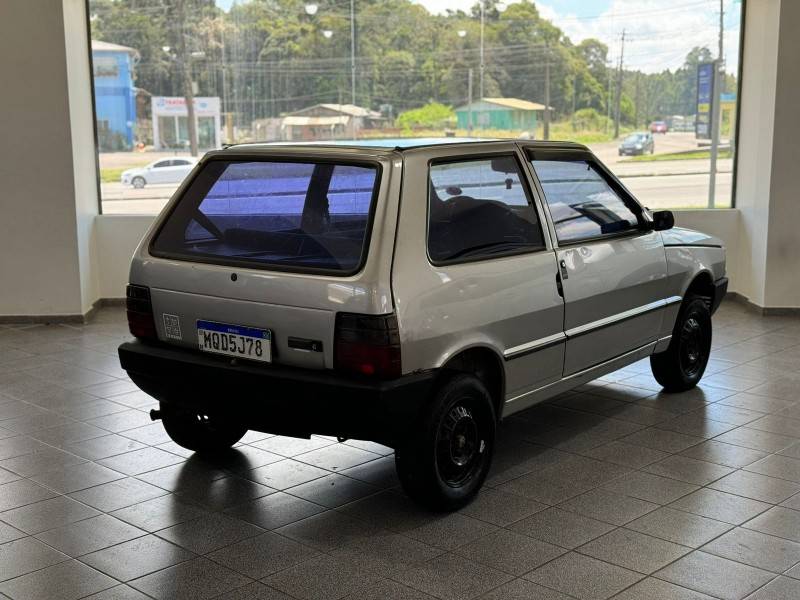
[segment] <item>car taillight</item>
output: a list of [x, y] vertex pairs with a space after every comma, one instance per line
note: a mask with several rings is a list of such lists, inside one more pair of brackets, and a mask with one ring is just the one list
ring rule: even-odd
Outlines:
[[126, 289], [126, 300], [127, 316], [130, 333], [137, 338], [156, 339], [157, 336], [153, 314], [149, 288], [144, 286], [132, 285], [128, 285]]
[[398, 378], [401, 374], [401, 355], [399, 333], [397, 319], [394, 314], [376, 316], [348, 313], [338, 313], [336, 318], [334, 363], [337, 370], [383, 379]]

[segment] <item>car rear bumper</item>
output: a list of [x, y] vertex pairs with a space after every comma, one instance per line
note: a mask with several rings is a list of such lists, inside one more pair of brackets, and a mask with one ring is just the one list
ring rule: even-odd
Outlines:
[[714, 314], [718, 308], [721, 303], [727, 292], [728, 284], [728, 277], [723, 277], [715, 281], [714, 287], [715, 287], [713, 299], [712, 300], [711, 313]]
[[277, 434], [307, 437], [312, 434], [319, 434], [370, 440], [392, 445], [407, 433], [409, 427], [415, 423], [434, 383], [435, 371], [413, 374], [389, 381], [373, 381], [345, 377], [330, 371], [319, 371], [274, 365], [262, 365], [217, 357], [190, 350], [137, 341], [122, 344], [119, 348], [120, 364], [139, 388], [162, 402], [174, 404], [208, 414], [223, 412], [251, 429]]

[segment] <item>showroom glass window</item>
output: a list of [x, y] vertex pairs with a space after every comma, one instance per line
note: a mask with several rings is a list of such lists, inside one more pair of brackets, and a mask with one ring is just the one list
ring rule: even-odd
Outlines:
[[[435, 15], [421, 3], [357, 2], [352, 23], [348, 3], [224, 0], [86, 0], [91, 30], [91, 52], [102, 212], [122, 214], [157, 214], [191, 170], [176, 168], [150, 178], [146, 167], [163, 159], [196, 158], [227, 144], [258, 141], [309, 142], [408, 137], [461, 137], [571, 140], [587, 145], [643, 205], [653, 209], [731, 207], [737, 139], [740, 39], [743, 2], [724, 0], [722, 75], [714, 77], [720, 29], [718, 2], [599, 3], [583, 13], [584, 1], [564, 0], [545, 18], [533, 3], [492, 4], [486, 12], [482, 47], [479, 14], [447, 0]], [[720, 127], [713, 198], [710, 194], [712, 114], [716, 105]], [[543, 30], [550, 33], [548, 47], [541, 44]]]

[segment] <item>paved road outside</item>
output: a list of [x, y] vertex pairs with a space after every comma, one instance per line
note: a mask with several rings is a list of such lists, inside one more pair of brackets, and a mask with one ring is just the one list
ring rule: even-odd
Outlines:
[[[618, 142], [606, 142], [590, 145], [593, 151], [625, 184], [644, 204], [652, 208], [707, 207], [709, 160], [703, 159], [644, 162], [630, 161], [629, 157], [619, 157], [617, 151]], [[101, 184], [104, 214], [155, 214], [160, 211], [177, 188], [178, 184], [149, 185], [139, 190], [115, 182]], [[120, 168], [142, 164], [164, 157], [187, 154], [172, 152], [121, 153], [104, 153], [100, 155], [101, 168]], [[672, 133], [655, 136], [655, 154], [679, 152], [697, 149], [697, 144], [693, 133]], [[718, 172], [716, 200], [716, 206], [730, 206], [733, 160], [729, 159], [718, 160]]]

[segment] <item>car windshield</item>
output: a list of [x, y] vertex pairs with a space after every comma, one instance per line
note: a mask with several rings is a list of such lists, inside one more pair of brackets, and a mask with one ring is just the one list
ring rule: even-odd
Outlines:
[[236, 264], [282, 270], [331, 272], [337, 274], [354, 273], [362, 263], [378, 178], [378, 166], [314, 162], [213, 160], [206, 163], [190, 184], [156, 236], [151, 248], [153, 255], [188, 259], [221, 264]]
[[645, 136], [642, 134], [632, 134], [627, 137], [626, 137], [624, 141], [627, 142], [633, 143], [637, 143], [644, 140]]

